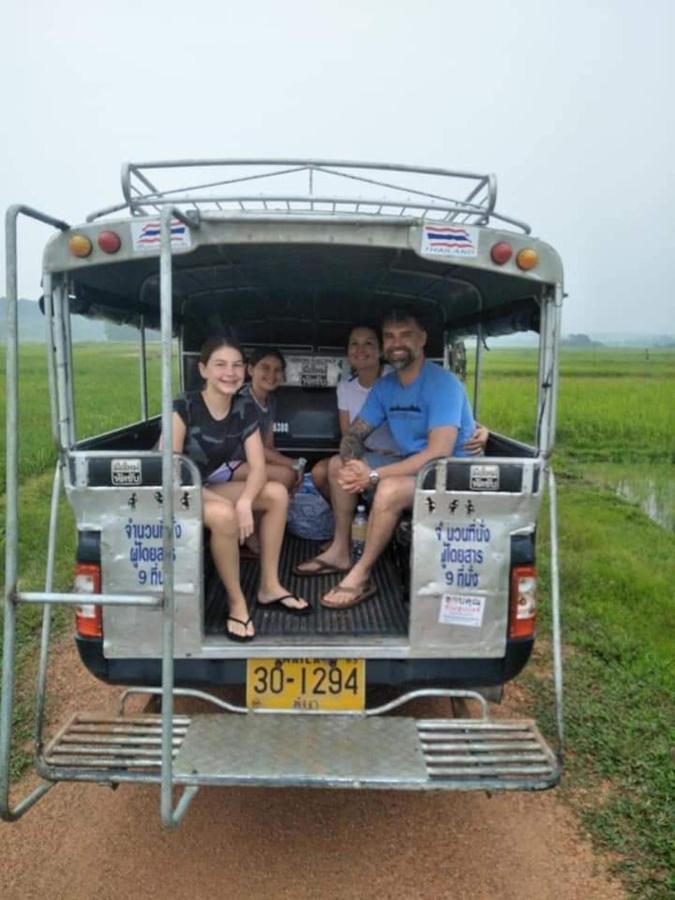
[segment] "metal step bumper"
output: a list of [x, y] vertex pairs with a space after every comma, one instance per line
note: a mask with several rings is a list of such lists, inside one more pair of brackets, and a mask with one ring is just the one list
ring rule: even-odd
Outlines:
[[[174, 717], [174, 783], [186, 785], [286, 787], [290, 786], [424, 790], [541, 790], [555, 786], [561, 777], [559, 764], [532, 720], [415, 719], [401, 716], [325, 715], [296, 715], [252, 712], [245, 714], [210, 714]], [[106, 717], [75, 715], [49, 746], [44, 757], [45, 775], [59, 780], [122, 781], [160, 781], [161, 715]]]

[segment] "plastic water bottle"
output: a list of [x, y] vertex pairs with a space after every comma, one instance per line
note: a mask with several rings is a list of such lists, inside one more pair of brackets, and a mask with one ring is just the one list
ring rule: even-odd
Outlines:
[[367, 525], [368, 518], [364, 504], [359, 504], [356, 509], [351, 528], [351, 546], [352, 562], [355, 563], [360, 559], [363, 553], [365, 544]]

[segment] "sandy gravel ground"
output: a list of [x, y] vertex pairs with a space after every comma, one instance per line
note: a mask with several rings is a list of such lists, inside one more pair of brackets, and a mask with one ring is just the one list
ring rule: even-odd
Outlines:
[[[17, 824], [0, 824], [0, 896], [5, 900], [68, 898], [233, 898], [472, 898], [583, 900], [624, 897], [619, 884], [608, 876], [606, 865], [578, 835], [574, 816], [552, 793], [502, 795], [307, 790], [203, 789], [195, 799], [179, 831], [165, 832], [159, 822], [159, 788], [123, 785], [116, 791], [96, 785], [60, 784]], [[109, 710], [118, 691], [99, 684], [81, 668], [69, 640], [59, 646], [52, 665], [53, 719], [60, 722], [69, 710]]]

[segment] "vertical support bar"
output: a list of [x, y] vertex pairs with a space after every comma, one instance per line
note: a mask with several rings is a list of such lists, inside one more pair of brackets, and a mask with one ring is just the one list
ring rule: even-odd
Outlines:
[[473, 413], [475, 420], [479, 419], [480, 382], [481, 378], [482, 348], [482, 327], [479, 323], [477, 327], [476, 336], [475, 370], [474, 377], [473, 406]]
[[545, 349], [546, 318], [547, 318], [548, 303], [545, 300], [540, 302], [540, 330], [538, 346], [537, 387], [536, 416], [533, 439], [538, 455], [541, 454], [541, 423], [544, 409], [545, 395], [543, 384], [545, 380], [545, 360], [546, 356]]
[[62, 450], [70, 448], [70, 436], [72, 432], [70, 421], [68, 400], [67, 369], [66, 351], [64, 341], [64, 310], [63, 306], [65, 289], [63, 283], [59, 283], [53, 293], [55, 326], [54, 332], [56, 367], [56, 383], [58, 403], [59, 419], [58, 423], [59, 443]]
[[173, 767], [172, 751], [174, 667], [174, 576], [173, 555], [174, 545], [173, 522], [173, 456], [172, 433], [172, 271], [171, 222], [173, 209], [168, 205], [162, 209], [160, 220], [160, 280], [162, 423], [163, 446], [162, 453], [163, 543], [163, 563], [162, 568], [164, 601], [162, 615], [163, 619], [162, 634], [163, 638], [162, 667], [162, 729], [160, 810], [163, 824], [169, 828], [175, 825], [172, 807]]
[[542, 311], [542, 323], [541, 348], [539, 370], [539, 395], [536, 443], [539, 451], [546, 459], [550, 456], [553, 446], [555, 434], [555, 419], [557, 404], [560, 329], [562, 297], [562, 285], [558, 284], [554, 287], [553, 297], [548, 296]]
[[63, 322], [65, 349], [66, 374], [68, 393], [69, 423], [69, 442], [68, 446], [72, 447], [75, 443], [76, 439], [76, 417], [74, 383], [74, 371], [72, 347], [72, 338], [70, 304], [70, 294], [67, 282], [64, 282], [63, 301]]
[[18, 342], [17, 209], [9, 208], [6, 215], [6, 301], [7, 305], [6, 350], [6, 512], [4, 614], [2, 684], [0, 699], [0, 812], [4, 819], [10, 818], [9, 797], [9, 778], [14, 687], [14, 667], [16, 620], [16, 605], [14, 601], [18, 564]]
[[557, 284], [555, 288], [553, 309], [551, 310], [552, 324], [552, 348], [550, 402], [548, 444], [549, 454], [555, 444], [558, 398], [560, 350], [563, 294], [563, 288], [561, 284]]
[[181, 330], [179, 334], [178, 343], [178, 352], [179, 386], [181, 393], [186, 392], [185, 373], [185, 366], [184, 349], [183, 334]]
[[56, 382], [54, 351], [53, 320], [53, 304], [52, 295], [53, 285], [51, 273], [45, 273], [43, 280], [44, 300], [45, 330], [50, 408], [52, 432], [52, 438], [57, 449], [59, 448], [58, 433]]
[[140, 359], [140, 390], [141, 420], [146, 421], [148, 417], [147, 369], [146, 344], [145, 323], [144, 316], [141, 316], [139, 325], [140, 345], [139, 349]]
[[560, 612], [559, 573], [557, 515], [557, 493], [555, 475], [549, 466], [548, 472], [550, 517], [551, 585], [552, 643], [556, 718], [558, 733], [558, 755], [561, 763], [564, 755], [564, 721], [563, 688], [562, 653]]
[[[44, 721], [47, 671], [52, 610], [51, 604], [47, 603], [44, 607], [43, 614], [36, 696], [35, 727], [35, 744], [37, 755], [41, 754], [43, 745], [42, 736]], [[45, 583], [45, 592], [51, 592], [53, 588], [53, 581], [58, 530], [58, 511], [61, 483], [61, 459], [56, 463], [51, 499], [50, 518]]]

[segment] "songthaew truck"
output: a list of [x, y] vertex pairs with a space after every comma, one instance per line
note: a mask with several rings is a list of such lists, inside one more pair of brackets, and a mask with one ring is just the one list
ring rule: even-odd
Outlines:
[[[15, 821], [57, 782], [158, 783], [163, 823], [176, 825], [200, 787], [237, 785], [432, 790], [536, 790], [554, 787], [560, 779], [563, 733], [555, 479], [550, 465], [554, 439], [563, 275], [559, 255], [524, 223], [496, 211], [495, 176], [409, 166], [305, 159], [128, 163], [122, 169], [123, 202], [94, 212], [75, 226], [28, 207], [14, 206], [7, 211], [7, 460], [4, 652], [0, 730], [0, 812]], [[319, 551], [319, 543], [285, 533], [281, 561], [281, 581], [313, 603], [313, 614], [303, 617], [254, 606], [255, 641], [237, 644], [225, 638], [226, 596], [210, 556], [202, 518], [202, 481], [195, 463], [158, 441], [171, 431], [173, 375], [177, 367], [181, 391], [198, 388], [197, 351], [208, 336], [229, 329], [247, 349], [279, 348], [289, 361], [274, 424], [277, 448], [312, 462], [336, 453], [341, 439], [334, 392], [345, 367], [345, 345], [351, 326], [402, 305], [415, 306], [428, 324], [427, 357], [448, 368], [461, 341], [476, 346], [472, 398], [479, 417], [482, 354], [492, 337], [526, 331], [539, 336], [537, 387], [531, 444], [491, 431], [484, 456], [435, 458], [417, 474], [413, 505], [372, 572], [375, 596], [353, 609], [326, 609], [318, 601], [336, 581], [336, 575], [300, 579], [292, 569]], [[24, 590], [19, 583], [18, 478], [17, 221], [30, 217], [55, 229], [44, 250], [42, 283], [53, 435], [57, 448], [44, 591]], [[138, 328], [140, 418], [110, 432], [79, 434], [74, 399], [89, 395], [73, 361], [72, 324], [82, 316]], [[531, 718], [510, 718], [493, 705], [531, 658], [537, 626], [537, 520], [548, 489], [552, 672], [558, 734], [554, 753]], [[54, 603], [72, 606], [81, 663], [102, 681], [122, 686], [118, 715], [79, 711], [47, 738], [44, 733], [50, 615]], [[17, 607], [41, 603], [44, 613], [36, 703], [35, 766], [43, 781], [16, 807], [8, 803]], [[74, 587], [66, 592], [53, 585], [61, 491], [74, 511], [77, 533]], [[147, 328], [161, 333], [161, 415], [148, 414]], [[258, 562], [242, 560], [242, 584], [251, 602], [257, 588]], [[139, 714], [128, 698], [140, 693], [155, 699]], [[442, 717], [416, 717], [410, 709], [443, 709]], [[120, 380], [132, 366], [128, 354], [120, 362]], [[173, 787], [183, 789], [174, 807]]]

